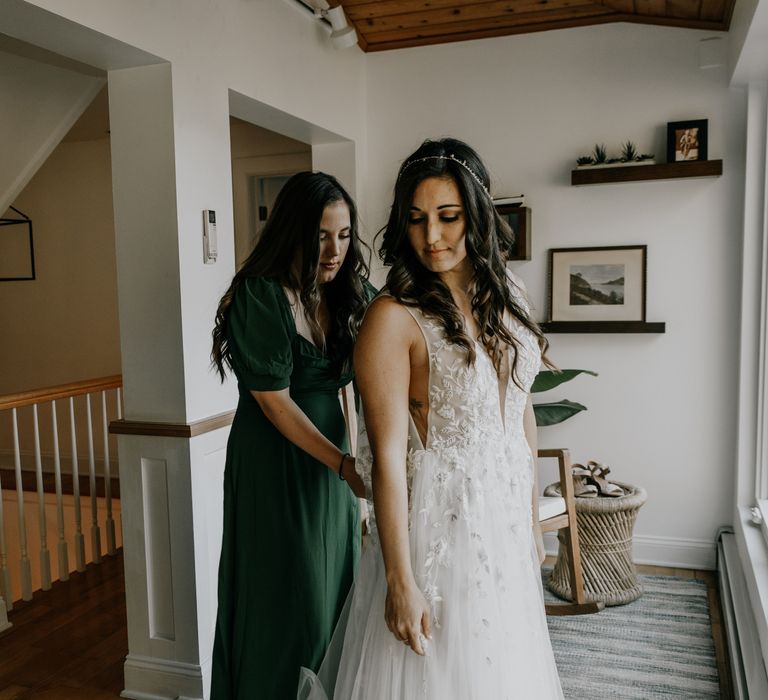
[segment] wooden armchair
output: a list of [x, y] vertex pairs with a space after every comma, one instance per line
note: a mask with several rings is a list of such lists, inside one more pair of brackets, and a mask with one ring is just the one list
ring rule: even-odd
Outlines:
[[577, 521], [570, 455], [568, 449], [539, 449], [538, 454], [539, 459], [554, 458], [558, 459], [561, 497], [552, 497], [538, 496], [538, 515], [541, 532], [558, 531], [560, 546], [566, 548], [568, 570], [571, 584], [572, 603], [545, 604], [546, 613], [552, 615], [570, 615], [596, 613], [604, 607], [603, 603], [585, 601]]

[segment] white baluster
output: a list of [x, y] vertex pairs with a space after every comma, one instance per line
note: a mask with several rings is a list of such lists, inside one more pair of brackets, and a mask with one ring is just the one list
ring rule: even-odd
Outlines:
[[17, 408], [12, 408], [14, 458], [16, 481], [19, 544], [20, 548], [20, 564], [22, 599], [26, 601], [32, 600], [31, 567], [28, 555], [24, 506], [24, 497], [18, 431]]
[[112, 510], [111, 483], [111, 468], [109, 450], [108, 423], [108, 419], [106, 399], [106, 391], [101, 391], [102, 413], [103, 440], [104, 450], [104, 477], [106, 509], [106, 529], [107, 549], [108, 555], [114, 555], [116, 551], [115, 525]]
[[58, 539], [57, 543], [58, 565], [58, 579], [66, 582], [69, 578], [68, 549], [65, 534], [65, 527], [61, 475], [61, 471], [58, 430], [56, 404], [56, 400], [51, 400], [52, 416], [52, 425], [54, 456], [55, 485], [57, 509], [57, 525]]
[[6, 604], [2, 595], [0, 595], [0, 634], [12, 627], [12, 623], [8, 622]]
[[96, 481], [96, 475], [94, 451], [92, 418], [90, 394], [86, 394], [87, 431], [89, 458], [89, 480], [91, 507], [91, 531], [92, 553], [92, 560], [97, 563], [101, 562], [101, 547], [100, 530], [98, 522], [98, 507]]
[[81, 572], [85, 571], [85, 545], [84, 536], [82, 532], [82, 519], [80, 499], [80, 490], [76, 435], [74, 401], [74, 397], [69, 397], [70, 422], [72, 461], [72, 479], [74, 503], [75, 521], [75, 549], [76, 565], [77, 571]]
[[0, 482], [0, 599], [5, 598], [8, 612], [13, 609], [13, 601], [11, 591], [10, 573], [7, 564], [7, 550], [6, 545], [3, 506], [2, 484]]
[[122, 397], [122, 392], [120, 387], [117, 387], [116, 390], [117, 415], [118, 420], [121, 420], [123, 416]]
[[51, 577], [50, 554], [47, 543], [47, 533], [44, 488], [42, 470], [39, 431], [38, 408], [37, 404], [33, 404], [33, 420], [36, 475], [38, 502], [38, 513], [40, 537], [40, 548], [41, 586], [42, 590], [49, 590], [51, 586]]

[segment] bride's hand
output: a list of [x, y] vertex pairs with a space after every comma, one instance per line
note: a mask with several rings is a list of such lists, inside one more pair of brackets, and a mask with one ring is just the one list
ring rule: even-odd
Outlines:
[[397, 640], [409, 645], [418, 655], [426, 655], [422, 643], [423, 638], [431, 639], [430, 632], [430, 611], [426, 599], [413, 580], [402, 583], [389, 583], [387, 592], [385, 608], [385, 620], [388, 627]]

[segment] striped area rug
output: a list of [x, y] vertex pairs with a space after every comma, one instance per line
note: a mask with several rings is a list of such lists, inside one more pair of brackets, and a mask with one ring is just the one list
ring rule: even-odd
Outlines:
[[[720, 698], [717, 666], [711, 633], [706, 584], [700, 580], [663, 576], [641, 576], [645, 594], [638, 600], [627, 605], [607, 608], [597, 614], [577, 616], [548, 616], [549, 630], [565, 697], [569, 700], [652, 700], [658, 698], [685, 698], [700, 700]], [[549, 601], [558, 601], [545, 587], [545, 598]]]

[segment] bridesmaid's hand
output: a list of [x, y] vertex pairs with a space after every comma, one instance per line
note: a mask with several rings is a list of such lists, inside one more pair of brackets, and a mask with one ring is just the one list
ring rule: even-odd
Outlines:
[[406, 644], [417, 654], [424, 656], [425, 652], [423, 643], [424, 638], [431, 639], [430, 632], [430, 609], [424, 596], [413, 580], [406, 583], [390, 583], [388, 587], [385, 606], [385, 619], [387, 626], [397, 640]]
[[366, 498], [366, 492], [364, 483], [362, 479], [355, 469], [355, 458], [348, 456], [344, 458], [342, 465], [342, 475], [355, 496], [359, 498]]

